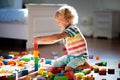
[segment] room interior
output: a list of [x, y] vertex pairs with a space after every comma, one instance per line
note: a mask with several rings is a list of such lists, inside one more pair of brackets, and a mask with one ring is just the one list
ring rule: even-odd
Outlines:
[[[103, 79], [110, 80], [115, 80], [120, 77], [120, 68], [118, 68], [118, 63], [120, 63], [120, 12], [120, 1], [118, 0], [1, 0], [0, 3], [0, 15], [1, 15], [2, 15], [1, 11], [9, 11], [11, 8], [14, 12], [13, 8], [14, 9], [18, 11], [15, 13], [20, 13], [20, 17], [18, 19], [18, 15], [10, 15], [14, 18], [11, 19], [7, 17], [7, 19], [4, 19], [0, 16], [0, 50], [2, 50], [4, 54], [10, 51], [22, 51], [33, 50], [33, 46], [31, 42], [32, 38], [36, 36], [41, 36], [51, 34], [60, 31], [56, 26], [57, 26], [52, 17], [54, 14], [53, 12], [61, 6], [67, 4], [75, 7], [78, 13], [79, 17], [79, 21], [78, 25], [80, 30], [83, 34], [87, 40], [88, 48], [89, 55], [93, 55], [93, 59], [90, 59], [89, 62], [93, 64], [97, 62], [106, 61], [107, 63], [107, 68], [114, 68], [115, 70], [115, 74], [111, 74], [103, 75], [93, 74], [95, 78], [95, 80], [105, 80]], [[63, 55], [63, 50], [64, 46], [62, 42], [59, 42], [59, 43], [47, 45], [39, 45], [40, 56], [45, 58], [48, 59], [54, 59], [55, 56], [52, 55], [52, 53], [56, 52], [58, 58], [59, 57]], [[95, 58], [98, 54], [100, 56], [100, 60], [96, 60]], [[48, 28], [52, 26], [55, 28]], [[14, 20], [15, 19], [18, 21], [14, 22]], [[9, 16], [8, 12], [5, 16], [8, 14]], [[7, 22], [4, 21], [7, 20]]]

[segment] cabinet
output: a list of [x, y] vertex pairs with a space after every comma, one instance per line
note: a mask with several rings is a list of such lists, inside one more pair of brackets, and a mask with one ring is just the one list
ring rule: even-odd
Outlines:
[[109, 39], [110, 39], [114, 38], [119, 37], [120, 29], [120, 12], [118, 11], [104, 10], [102, 11], [95, 11], [94, 14], [94, 32], [93, 36], [94, 38], [99, 37], [105, 37]]

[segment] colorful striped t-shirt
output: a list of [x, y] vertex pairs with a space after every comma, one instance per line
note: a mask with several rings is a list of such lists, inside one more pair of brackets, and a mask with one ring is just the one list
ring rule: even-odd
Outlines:
[[87, 44], [85, 39], [81, 32], [79, 30], [77, 26], [73, 25], [68, 27], [63, 31], [65, 32], [71, 35], [69, 36], [71, 37], [67, 37], [64, 39], [64, 43], [68, 54], [70, 55], [77, 56], [84, 53], [87, 53]]

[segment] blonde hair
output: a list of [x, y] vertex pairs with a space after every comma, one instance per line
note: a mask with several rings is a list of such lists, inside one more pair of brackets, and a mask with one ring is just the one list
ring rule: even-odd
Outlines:
[[55, 18], [60, 15], [64, 16], [65, 21], [66, 20], [70, 20], [70, 23], [73, 24], [77, 24], [78, 22], [78, 15], [76, 10], [74, 9], [76, 8], [72, 8], [74, 7], [67, 5], [65, 5], [61, 7], [56, 11], [55, 16]]

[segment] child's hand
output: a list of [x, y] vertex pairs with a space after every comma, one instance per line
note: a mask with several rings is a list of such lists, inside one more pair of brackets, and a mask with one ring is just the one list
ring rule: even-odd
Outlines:
[[38, 44], [38, 38], [36, 37], [32, 40], [32, 44]]

